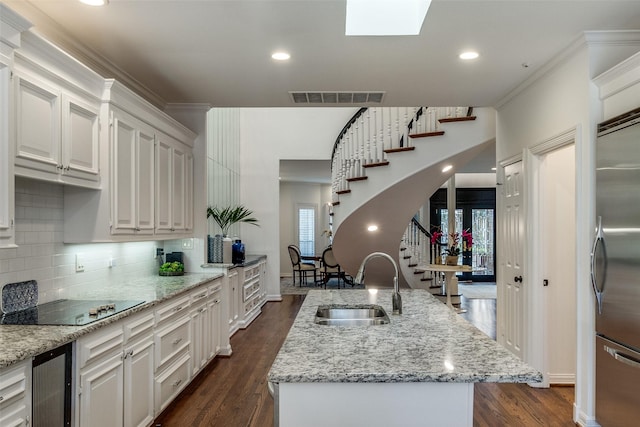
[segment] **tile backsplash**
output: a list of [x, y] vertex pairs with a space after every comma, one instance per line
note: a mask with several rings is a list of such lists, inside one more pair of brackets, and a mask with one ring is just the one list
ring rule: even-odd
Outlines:
[[[0, 249], [0, 287], [5, 284], [29, 280], [37, 280], [39, 289], [39, 304], [59, 299], [71, 297], [80, 292], [84, 293], [92, 287], [104, 287], [109, 283], [120, 279], [127, 280], [155, 274], [159, 262], [153, 257], [156, 247], [163, 247], [163, 242], [102, 243], [86, 244], [63, 244], [64, 209], [63, 205], [64, 187], [57, 184], [16, 177], [15, 184], [15, 240], [18, 247]], [[76, 259], [78, 255], [84, 268], [83, 272], [76, 272]]]

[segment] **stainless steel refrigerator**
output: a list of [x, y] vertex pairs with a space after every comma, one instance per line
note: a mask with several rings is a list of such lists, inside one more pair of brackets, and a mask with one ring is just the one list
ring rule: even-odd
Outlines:
[[604, 427], [640, 425], [640, 108], [599, 124], [596, 148], [596, 213], [597, 229], [592, 251], [591, 268], [592, 283], [596, 298], [596, 420]]

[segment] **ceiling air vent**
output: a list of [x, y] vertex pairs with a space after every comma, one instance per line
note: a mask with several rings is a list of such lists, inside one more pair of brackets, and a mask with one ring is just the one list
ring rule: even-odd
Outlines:
[[356, 92], [352, 91], [348, 92], [322, 91], [291, 91], [289, 93], [292, 99], [295, 104], [369, 104], [373, 103], [378, 104], [382, 103], [385, 92], [381, 91], [374, 92], [364, 91], [360, 91]]

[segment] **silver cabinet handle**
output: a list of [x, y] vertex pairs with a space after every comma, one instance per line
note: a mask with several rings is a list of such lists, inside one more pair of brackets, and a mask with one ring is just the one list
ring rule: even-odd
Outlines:
[[173, 383], [173, 387], [177, 387], [181, 384], [182, 380], [183, 379], [180, 379], [178, 380]]
[[173, 311], [176, 312], [177, 312], [183, 309], [183, 307], [181, 306], [176, 307]]
[[612, 348], [604, 344], [604, 350], [609, 354], [616, 360], [620, 362], [636, 368], [640, 368], [640, 362], [634, 358], [618, 351], [618, 350]]
[[206, 296], [206, 293], [202, 293], [202, 294], [195, 296], [194, 299], [200, 299]]
[[174, 340], [172, 344], [175, 345], [179, 344], [182, 340], [184, 338], [179, 338], [175, 340]]

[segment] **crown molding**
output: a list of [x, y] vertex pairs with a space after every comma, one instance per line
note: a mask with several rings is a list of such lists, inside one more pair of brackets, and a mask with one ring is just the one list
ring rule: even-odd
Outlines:
[[112, 78], [116, 79], [157, 107], [163, 109], [166, 103], [164, 99], [128, 73], [73, 37], [60, 25], [27, 0], [16, 3], [17, 12], [33, 21], [33, 27], [30, 31], [49, 41], [57, 46], [104, 78]]

